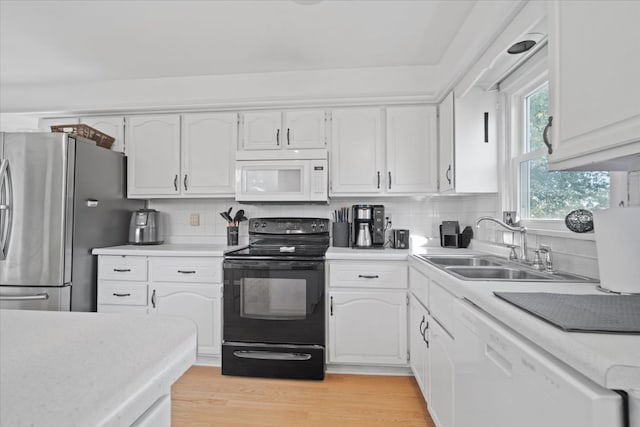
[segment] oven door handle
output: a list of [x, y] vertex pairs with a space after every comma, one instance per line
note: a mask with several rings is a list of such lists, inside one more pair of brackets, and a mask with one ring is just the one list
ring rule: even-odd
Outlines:
[[262, 351], [238, 350], [233, 352], [234, 356], [245, 359], [270, 360], [287, 361], [307, 361], [312, 358], [311, 354], [305, 353], [280, 352]]
[[322, 261], [271, 261], [265, 262], [259, 261], [235, 260], [232, 262], [226, 260], [223, 265], [225, 269], [230, 268], [230, 269], [255, 270], [271, 270], [275, 269], [298, 270], [317, 270], [323, 266], [324, 262]]

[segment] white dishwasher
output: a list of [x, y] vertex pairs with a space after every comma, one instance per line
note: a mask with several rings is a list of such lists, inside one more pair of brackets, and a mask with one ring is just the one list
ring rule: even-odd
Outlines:
[[455, 341], [454, 361], [455, 365], [455, 427], [624, 427], [624, 407], [622, 397], [615, 392], [602, 388], [563, 363], [544, 352], [509, 330], [467, 301], [456, 300], [454, 308], [456, 322], [454, 331]]

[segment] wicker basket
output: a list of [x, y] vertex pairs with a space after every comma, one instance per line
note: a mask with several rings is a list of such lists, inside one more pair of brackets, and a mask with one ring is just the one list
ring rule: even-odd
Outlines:
[[66, 124], [64, 125], [51, 125], [51, 132], [64, 132], [73, 134], [95, 141], [98, 146], [105, 148], [110, 149], [116, 139], [84, 124]]

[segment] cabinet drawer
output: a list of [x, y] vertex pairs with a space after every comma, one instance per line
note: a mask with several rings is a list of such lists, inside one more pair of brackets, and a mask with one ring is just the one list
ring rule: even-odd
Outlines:
[[409, 270], [409, 287], [411, 291], [415, 296], [425, 307], [429, 307], [428, 294], [429, 281], [428, 277], [421, 272], [417, 269], [412, 266]]
[[147, 283], [109, 282], [103, 282], [101, 281], [98, 286], [98, 304], [103, 305], [132, 305], [147, 306]]
[[98, 262], [98, 279], [115, 280], [138, 281], [147, 281], [147, 266], [146, 257], [136, 256], [108, 256], [100, 255]]
[[222, 283], [222, 257], [154, 257], [149, 259], [150, 280], [154, 282], [177, 282], [200, 283]]
[[447, 332], [453, 336], [454, 320], [454, 315], [453, 310], [455, 297], [439, 284], [432, 279], [429, 283], [429, 310], [432, 316], [445, 328]]
[[407, 288], [407, 264], [404, 262], [361, 262], [336, 263], [332, 262], [329, 268], [329, 285], [332, 287], [355, 287], [378, 288], [394, 288], [403, 289]]

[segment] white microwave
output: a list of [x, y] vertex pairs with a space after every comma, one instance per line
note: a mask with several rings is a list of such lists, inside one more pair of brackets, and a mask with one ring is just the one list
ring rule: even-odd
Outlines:
[[[328, 162], [325, 150], [323, 158], [300, 158], [282, 159], [283, 153], [279, 153], [280, 159], [258, 159], [255, 152], [248, 155], [237, 155], [235, 176], [237, 201], [256, 202], [328, 202]], [[316, 154], [316, 150], [307, 150], [314, 153], [303, 154], [297, 153], [296, 157], [304, 157]], [[272, 157], [269, 152], [266, 157]]]

